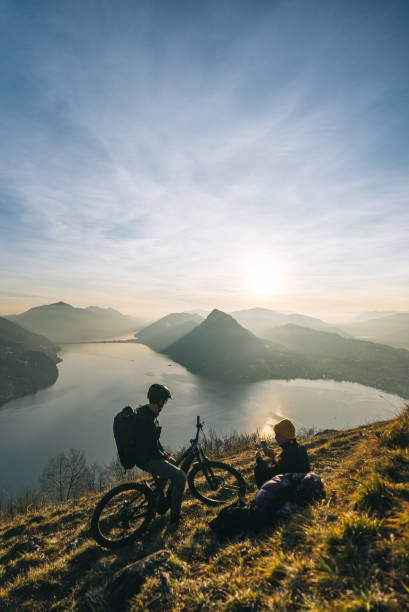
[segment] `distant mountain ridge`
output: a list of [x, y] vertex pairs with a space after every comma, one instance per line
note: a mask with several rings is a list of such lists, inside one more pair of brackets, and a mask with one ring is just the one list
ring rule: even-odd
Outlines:
[[203, 321], [203, 317], [194, 313], [171, 313], [139, 331], [135, 336], [140, 342], [159, 352], [185, 335], [195, 328]]
[[34, 307], [25, 312], [18, 315], [10, 315], [5, 317], [31, 331], [45, 336], [55, 342], [79, 342], [104, 339], [134, 331], [140, 326], [140, 322], [137, 318], [122, 314], [111, 308], [100, 308], [96, 306], [90, 306], [86, 308], [78, 308], [61, 301], [56, 303]]
[[56, 365], [60, 360], [57, 355], [58, 347], [44, 337], [33, 333], [0, 316], [0, 405], [18, 397], [33, 393], [54, 383], [58, 376], [58, 370]]
[[398, 311], [368, 311], [366, 312], [362, 312], [352, 318], [351, 323], [367, 321], [374, 319], [377, 319], [397, 314], [403, 314]]
[[343, 333], [340, 329], [317, 318], [312, 317], [295, 313], [289, 314], [285, 314], [281, 312], [269, 309], [256, 307], [251, 309], [235, 311], [228, 313], [234, 318], [243, 326], [259, 337], [264, 337], [265, 332], [269, 330], [273, 327], [282, 326], [288, 324], [294, 324], [313, 329], [324, 331], [334, 332], [342, 334]]
[[215, 309], [202, 323], [161, 351], [194, 373], [226, 381], [247, 383], [265, 379], [291, 379], [296, 378], [317, 379], [326, 378], [342, 381], [356, 382], [397, 394], [404, 398], [409, 398], [409, 355], [407, 351], [369, 342], [346, 338], [334, 333], [324, 332], [293, 325], [289, 325], [273, 328], [268, 339], [259, 338], [243, 327], [231, 316]]
[[286, 348], [261, 339], [255, 336], [248, 330], [244, 328], [231, 316], [216, 309], [209, 314], [206, 320], [186, 335], [164, 350], [171, 358], [185, 366], [191, 371], [207, 376], [232, 381], [247, 382], [269, 378], [303, 377], [311, 373], [304, 359], [299, 357]]
[[379, 388], [398, 394], [404, 398], [409, 398], [409, 352], [405, 350], [391, 347], [387, 345], [351, 338], [342, 337], [337, 334], [313, 330], [293, 325], [288, 325], [270, 330], [268, 337], [273, 341], [281, 343], [289, 349], [314, 361], [316, 367], [322, 371], [325, 377], [337, 380], [345, 380]]
[[34, 333], [11, 321], [4, 317], [0, 317], [0, 339], [4, 342], [9, 341], [15, 343], [19, 343], [23, 345], [28, 349], [40, 351], [50, 355], [55, 359], [59, 348], [59, 347], [44, 336]]
[[365, 320], [351, 322], [342, 325], [342, 329], [349, 334], [367, 339], [373, 342], [378, 342], [390, 345], [399, 348], [404, 348], [409, 349], [409, 312], [403, 312], [390, 315], [382, 316]]

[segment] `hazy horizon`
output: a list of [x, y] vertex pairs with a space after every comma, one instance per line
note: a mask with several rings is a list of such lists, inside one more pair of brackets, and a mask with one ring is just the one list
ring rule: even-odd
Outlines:
[[0, 68], [2, 79], [0, 132], [2, 137], [0, 197], [0, 315], [18, 313], [32, 307], [62, 300], [79, 307], [94, 305], [153, 320], [169, 313], [196, 309], [229, 311], [258, 307], [315, 316], [331, 323], [347, 319], [362, 311], [409, 310], [409, 176], [409, 82], [408, 4], [402, 0], [342, 2], [325, 0], [280, 2], [243, 0], [205, 3], [147, 1], [43, 3], [18, 3], [2, 2], [0, 26]]
[[[67, 300], [57, 300], [57, 302], [64, 302], [75, 308], [86, 308], [96, 306], [102, 308], [112, 308], [120, 312], [124, 315], [129, 315], [144, 320], [153, 322], [169, 314], [181, 312], [197, 312], [205, 316], [215, 309], [220, 310], [229, 314], [235, 311], [248, 310], [259, 308], [268, 308], [264, 306], [253, 305], [246, 308], [234, 308], [225, 310], [216, 305], [206, 308], [194, 308], [182, 310], [158, 310], [156, 314], [151, 312], [128, 312], [122, 311], [114, 305], [102, 306], [95, 303], [83, 305], [75, 304]], [[377, 313], [382, 316], [386, 316], [393, 313], [406, 313], [409, 311], [382, 311], [380, 310], [349, 312], [344, 313], [344, 316], [332, 317], [330, 312], [328, 317], [324, 317], [316, 313], [289, 310], [274, 308], [269, 308], [270, 310], [280, 312], [283, 314], [298, 314], [317, 318], [329, 323], [338, 323], [347, 322], [360, 314], [367, 313], [371, 315]], [[1, 303], [0, 306], [0, 316], [4, 316], [20, 314], [32, 308], [45, 305], [49, 303], [40, 303], [14, 312], [1, 312]]]

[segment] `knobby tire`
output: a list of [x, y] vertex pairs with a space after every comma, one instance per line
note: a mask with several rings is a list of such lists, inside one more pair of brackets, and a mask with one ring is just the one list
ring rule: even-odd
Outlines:
[[91, 519], [91, 532], [95, 540], [102, 546], [108, 548], [114, 548], [128, 544], [142, 535], [146, 530], [155, 513], [152, 493], [146, 485], [133, 482], [127, 482], [113, 488], [102, 497], [95, 509]]
[[205, 476], [202, 464], [198, 464], [188, 473], [188, 480], [189, 488], [194, 496], [207, 505], [215, 506], [234, 502], [245, 495], [246, 487], [245, 481], [241, 475], [236, 469], [229, 465], [221, 462], [212, 461], [208, 461], [204, 464], [212, 470], [216, 479], [215, 485], [218, 487], [213, 491]]

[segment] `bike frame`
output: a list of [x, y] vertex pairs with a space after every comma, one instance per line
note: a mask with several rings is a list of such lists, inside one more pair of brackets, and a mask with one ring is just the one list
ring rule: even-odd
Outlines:
[[[195, 460], [202, 466], [204, 476], [212, 490], [217, 490], [217, 484], [208, 459], [204, 453], [198, 442], [200, 433], [203, 428], [203, 423], [200, 422], [200, 416], [197, 416], [196, 426], [197, 430], [195, 438], [190, 440], [190, 445], [176, 461], [176, 466], [180, 467], [183, 471], [187, 474]], [[152, 475], [157, 485], [160, 479], [156, 475]]]
[[190, 440], [190, 447], [184, 451], [184, 453], [177, 459], [176, 464], [178, 466], [186, 473], [188, 472], [195, 459], [201, 462], [206, 461], [207, 459], [198, 443], [200, 432], [204, 425], [200, 421], [200, 416], [197, 416], [197, 424], [196, 422], [197, 432], [195, 438]]

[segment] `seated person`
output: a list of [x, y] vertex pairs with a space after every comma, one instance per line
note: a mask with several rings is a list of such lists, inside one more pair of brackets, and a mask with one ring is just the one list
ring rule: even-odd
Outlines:
[[258, 488], [261, 488], [264, 483], [268, 480], [279, 474], [291, 473], [305, 473], [310, 472], [310, 464], [306, 449], [296, 441], [294, 424], [289, 420], [285, 419], [274, 425], [275, 438], [282, 450], [276, 461], [273, 449], [268, 448], [264, 451], [270, 459], [266, 460], [262, 459], [259, 450], [256, 455], [256, 463], [254, 471], [255, 479]]

